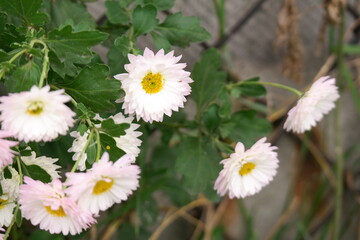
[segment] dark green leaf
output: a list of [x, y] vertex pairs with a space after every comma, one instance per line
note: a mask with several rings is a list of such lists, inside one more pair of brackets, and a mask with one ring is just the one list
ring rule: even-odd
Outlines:
[[176, 160], [176, 169], [180, 174], [184, 175], [185, 185], [190, 193], [197, 194], [205, 191], [208, 186], [213, 184], [218, 173], [220, 169], [220, 165], [219, 163], [221, 159], [216, 149], [213, 145], [209, 139], [198, 138], [190, 137], [186, 137], [180, 144], [181, 150], [179, 155]]
[[204, 112], [203, 119], [205, 128], [211, 133], [213, 133], [217, 130], [221, 120], [218, 114], [219, 106], [215, 104], [213, 104]]
[[164, 37], [155, 32], [151, 32], [151, 37], [152, 35], [153, 42], [155, 46], [158, 50], [163, 49], [166, 51], [164, 52], [168, 52], [172, 50], [172, 47], [169, 41]]
[[256, 111], [250, 110], [242, 110], [232, 115], [230, 121], [225, 122], [220, 125], [220, 131], [223, 137], [230, 137], [234, 141], [238, 142], [242, 142], [246, 147], [250, 147], [253, 144], [260, 138], [265, 136], [270, 133], [271, 129], [271, 124], [265, 119], [256, 117]]
[[115, 105], [114, 107], [113, 101], [117, 99], [119, 95], [120, 87], [119, 81], [112, 79], [107, 79], [109, 72], [109, 68], [105, 65], [96, 64], [89, 67], [84, 68], [73, 81], [69, 80], [62, 82], [58, 82], [56, 83], [59, 87], [64, 88], [66, 92], [72, 96], [76, 101], [82, 103], [91, 109], [96, 112], [109, 111], [115, 110]]
[[[91, 50], [89, 48], [102, 42], [107, 38], [108, 34], [102, 32], [96, 31], [91, 31], [73, 32], [72, 27], [70, 26], [66, 26], [59, 30], [56, 29], [50, 32], [47, 39], [45, 41], [49, 47], [56, 55], [60, 63], [64, 64], [65, 69], [70, 67], [75, 68], [74, 64], [88, 64], [91, 60], [93, 55]], [[53, 65], [50, 66], [53, 67]]]
[[28, 61], [26, 64], [16, 69], [12, 75], [8, 78], [5, 81], [5, 86], [8, 92], [12, 93], [15, 92], [28, 91], [33, 85], [37, 85], [40, 78], [41, 72], [41, 68], [33, 61]]
[[134, 9], [133, 14], [133, 20], [134, 36], [136, 37], [143, 34], [147, 33], [153, 30], [158, 24], [158, 18], [157, 20], [156, 15], [157, 13], [156, 8], [151, 5], [148, 5], [144, 7], [138, 6]]
[[109, 49], [109, 51], [107, 55], [109, 62], [110, 71], [110, 75], [116, 75], [116, 74], [125, 72], [124, 65], [129, 63], [127, 56], [123, 55], [122, 52], [117, 47], [113, 46]]
[[51, 176], [43, 169], [37, 165], [25, 165], [28, 173], [31, 174], [28, 176], [35, 180], [38, 180], [42, 182], [47, 183], [51, 182]]
[[16, 210], [18, 211], [15, 211], [16, 215], [15, 218], [16, 226], [19, 227], [21, 226], [22, 222], [22, 215], [20, 210]]
[[150, 4], [154, 5], [157, 9], [161, 11], [166, 10], [167, 10], [173, 7], [174, 3], [174, 0], [143, 0], [144, 4]]
[[200, 61], [201, 62], [196, 63], [191, 76], [194, 81], [192, 85], [192, 98], [196, 101], [197, 105], [197, 112], [203, 112], [209, 103], [215, 99], [224, 84], [226, 74], [220, 70], [222, 65], [221, 57], [215, 49], [208, 49], [204, 54]]
[[116, 1], [106, 1], [105, 4], [106, 10], [107, 8], [106, 15], [107, 17], [111, 23], [116, 24], [121, 24], [125, 25], [129, 23], [130, 19], [129, 13], [128, 13], [126, 8], [122, 6], [121, 7], [121, 2], [123, 2], [124, 1], [120, 1], [120, 3]]
[[90, 30], [95, 28], [95, 20], [91, 16], [84, 5], [73, 2], [69, 0], [58, 0], [54, 1], [44, 1], [45, 8], [50, 16], [49, 26], [51, 29], [66, 25], [70, 25], [76, 30]]
[[101, 131], [113, 137], [119, 137], [126, 134], [125, 130], [129, 128], [130, 126], [130, 124], [126, 123], [116, 124], [112, 118], [110, 118], [101, 122]]
[[24, 23], [28, 25], [32, 24], [39, 25], [43, 24], [47, 19], [47, 16], [43, 13], [39, 13], [38, 11], [41, 6], [42, 2], [42, 0], [1, 0], [0, 3], [0, 9], [6, 12], [10, 15], [21, 19]]
[[219, 113], [220, 118], [230, 118], [232, 110], [232, 104], [230, 96], [227, 89], [224, 87], [223, 86], [218, 95], [219, 106], [220, 106], [218, 114]]
[[180, 13], [175, 13], [177, 14], [170, 15], [163, 23], [159, 25], [156, 29], [164, 35], [169, 41], [172, 45], [176, 45], [182, 47], [188, 46], [192, 42], [202, 42], [210, 38], [211, 36], [204, 28], [200, 26], [200, 22], [198, 18], [192, 16], [190, 17], [185, 17]]
[[19, 33], [14, 25], [8, 24], [7, 17], [6, 13], [0, 12], [0, 49], [2, 49], [6, 51], [10, 51], [14, 48], [11, 46], [15, 43], [20, 43], [24, 41], [25, 37], [21, 34]]
[[96, 116], [94, 112], [87, 108], [84, 104], [80, 103], [78, 103], [76, 107], [77, 107], [77, 114], [79, 117], [80, 118], [85, 120], [87, 119], [91, 119], [95, 117]]
[[111, 161], [115, 161], [122, 157], [125, 153], [125, 152], [117, 147], [116, 144], [115, 140], [110, 136], [109, 135], [100, 133], [100, 137], [101, 145], [105, 151], [109, 153], [109, 156]]
[[122, 54], [124, 56], [128, 56], [126, 55], [130, 52], [131, 46], [131, 42], [129, 38], [126, 36], [124, 35], [115, 39], [114, 44], [117, 48]]
[[[237, 91], [242, 95], [252, 97], [260, 97], [266, 95], [266, 89], [264, 86], [255, 84], [245, 84], [248, 82], [255, 82], [259, 81], [259, 78], [257, 77], [255, 78], [254, 78], [244, 81], [244, 84], [242, 84], [236, 87], [232, 90], [232, 94], [233, 96], [233, 91]], [[239, 96], [234, 96], [237, 97]]]
[[82, 123], [81, 122], [78, 126], [77, 130], [80, 134], [82, 137], [84, 134], [88, 129], [86, 125]]

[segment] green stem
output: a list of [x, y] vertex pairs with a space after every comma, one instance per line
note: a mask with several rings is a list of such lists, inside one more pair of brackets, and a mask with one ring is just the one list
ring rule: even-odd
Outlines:
[[16, 156], [17, 163], [20, 179], [20, 184], [23, 184], [23, 174], [21, 165], [21, 161], [19, 156]]
[[94, 129], [91, 129], [90, 133], [89, 133], [87, 141], [79, 156], [74, 165], [71, 171], [72, 173], [75, 172], [78, 166], [81, 159], [89, 145], [92, 139], [94, 131]]
[[242, 81], [240, 82], [239, 82], [227, 85], [227, 88], [230, 89], [231, 89], [237, 86], [244, 85], [267, 85], [284, 89], [294, 93], [300, 97], [304, 94], [303, 93], [293, 88], [282, 84], [270, 82], [266, 82], [250, 81]]
[[96, 160], [97, 163], [99, 161], [101, 153], [101, 149], [100, 136], [99, 132], [96, 128], [95, 130], [96, 136], [97, 149]]
[[12, 220], [6, 231], [4, 235], [3, 240], [7, 240], [7, 238], [8, 238], [12, 228], [16, 220], [16, 216], [19, 210], [19, 205], [17, 205], [15, 210], [14, 213]]
[[42, 42], [44, 41], [37, 39], [35, 39], [30, 42], [30, 47], [32, 47], [37, 43], [42, 45], [43, 47], [44, 56], [43, 61], [43, 66], [39, 82], [39, 88], [41, 88], [44, 84], [44, 82], [47, 77], [47, 76], [49, 69], [49, 56], [48, 58], [49, 49], [45, 42]]
[[[8, 62], [8, 63], [12, 63], [14, 61], [20, 56], [27, 51], [29, 50], [27, 49], [22, 49], [22, 50], [15, 54]], [[4, 76], [5, 72], [4, 69], [1, 69], [0, 72], [0, 79]]]
[[[342, 145], [342, 138], [341, 123], [340, 119], [341, 113], [340, 108], [341, 102], [341, 98], [337, 101], [337, 105], [335, 111], [335, 140], [336, 164], [336, 175], [337, 181], [336, 188], [334, 222], [334, 232], [333, 239], [335, 240], [340, 239], [342, 207], [343, 187], [343, 177], [344, 161], [344, 157]], [[338, 77], [338, 84], [341, 90], [343, 87], [343, 75], [341, 71], [342, 67], [344, 64], [344, 48], [343, 50], [344, 42], [345, 27], [344, 14], [344, 7], [340, 8], [341, 20], [339, 24], [338, 35], [337, 52], [338, 66], [340, 70]]]

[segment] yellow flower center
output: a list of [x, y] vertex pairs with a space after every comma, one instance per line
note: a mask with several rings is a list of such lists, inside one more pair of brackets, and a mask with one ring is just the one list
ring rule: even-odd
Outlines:
[[55, 216], [58, 217], [63, 217], [67, 216], [62, 207], [60, 205], [59, 209], [55, 210], [52, 210], [50, 206], [45, 206], [45, 208], [49, 214], [50, 212], [50, 214]]
[[41, 114], [41, 111], [42, 113], [44, 107], [44, 103], [42, 101], [38, 101], [34, 100], [36, 101], [30, 101], [28, 106], [27, 109], [27, 113], [31, 115], [37, 115]]
[[246, 175], [252, 172], [253, 168], [254, 169], [256, 165], [254, 163], [248, 162], [249, 163], [245, 163], [241, 168], [239, 171], [239, 174], [242, 176]]
[[109, 181], [101, 180], [96, 183], [93, 189], [93, 194], [98, 195], [103, 193], [109, 190], [109, 188], [110, 190], [113, 184], [114, 184], [114, 180], [110, 178], [106, 179], [111, 181]]
[[161, 74], [159, 73], [154, 74], [151, 72], [149, 72], [142, 80], [141, 84], [146, 93], [151, 94], [157, 93], [162, 89], [163, 85], [163, 78]]
[[8, 200], [2, 199], [0, 197], [0, 210], [5, 207], [6, 203], [7, 205]]

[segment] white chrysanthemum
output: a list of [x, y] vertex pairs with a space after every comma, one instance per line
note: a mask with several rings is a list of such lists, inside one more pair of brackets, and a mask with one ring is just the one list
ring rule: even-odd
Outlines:
[[284, 129], [288, 131], [292, 131], [296, 133], [302, 133], [306, 131], [311, 129], [318, 122], [322, 119], [324, 115], [330, 112], [335, 106], [335, 102], [340, 96], [338, 92], [338, 89], [335, 83], [335, 79], [328, 76], [322, 77], [316, 81], [314, 83], [311, 87], [298, 101], [296, 106], [291, 109], [288, 113], [288, 117], [284, 125]]
[[20, 181], [20, 177], [16, 170], [8, 165], [8, 168], [12, 176], [10, 179], [5, 179], [3, 173], [0, 179], [1, 185], [3, 191], [3, 195], [0, 196], [0, 226], [9, 226], [12, 220], [13, 216], [13, 211], [16, 205], [15, 202], [18, 196], [19, 187]]
[[63, 94], [65, 90], [50, 91], [50, 87], [46, 86], [40, 89], [36, 86], [33, 86], [30, 91], [17, 93], [13, 93], [8, 96], [4, 96], [0, 98], [0, 108], [1, 114], [0, 119], [2, 122], [2, 129], [10, 132], [18, 139], [26, 142], [33, 141], [39, 142], [42, 141], [50, 141], [61, 135], [65, 135], [70, 127], [73, 125], [75, 113], [70, 108], [65, 105], [66, 102], [70, 101], [70, 97]]
[[63, 190], [63, 186], [59, 179], [54, 179], [51, 183], [47, 184], [24, 176], [24, 184], [20, 186], [19, 195], [19, 203], [23, 218], [30, 220], [33, 225], [39, 225], [40, 229], [49, 231], [51, 234], [58, 233], [75, 235], [90, 227], [90, 225], [96, 222], [90, 213], [82, 210], [73, 199], [65, 194]]
[[32, 151], [31, 154], [31, 156], [22, 156], [21, 159], [25, 165], [36, 165], [43, 169], [45, 171], [50, 175], [52, 179], [60, 178], [60, 176], [58, 173], [58, 169], [61, 168], [61, 167], [55, 164], [53, 164], [59, 160], [57, 159], [43, 156], [37, 157], [36, 158], [36, 153]]
[[7, 140], [3, 138], [13, 137], [12, 134], [6, 131], [1, 131], [0, 129], [0, 172], [2, 168], [10, 164], [12, 164], [14, 155], [17, 153], [10, 148], [13, 147], [17, 145], [19, 143], [18, 142]]
[[190, 73], [184, 70], [186, 64], [178, 62], [182, 56], [174, 57], [174, 50], [165, 55], [163, 49], [154, 54], [151, 50], [145, 47], [144, 54], [136, 56], [131, 54], [128, 55], [130, 64], [125, 65], [125, 69], [128, 73], [115, 75], [115, 78], [121, 81], [125, 94], [123, 105], [126, 114], [136, 114], [137, 120], [143, 118], [145, 122], [162, 121], [164, 113], [170, 117], [173, 111], [178, 111], [178, 109], [183, 107], [186, 100], [185, 96], [189, 95], [191, 91], [190, 83], [191, 83]]
[[[71, 147], [68, 150], [68, 152], [74, 152], [74, 154], [72, 158], [75, 162], [80, 156], [80, 155], [86, 144], [89, 133], [89, 131], [86, 132], [81, 136], [80, 132], [74, 131], [70, 133], [71, 136], [75, 138], [73, 142]], [[87, 168], [86, 167], [87, 154], [84, 152], [81, 158], [77, 167], [78, 170], [83, 171]]]
[[78, 201], [79, 206], [83, 209], [92, 213], [96, 214], [109, 208], [115, 203], [119, 203], [122, 201], [127, 200], [129, 195], [139, 187], [139, 178], [140, 170], [137, 165], [131, 165], [135, 158], [130, 155], [125, 155], [114, 163], [109, 161], [109, 155], [105, 152], [99, 162], [94, 163], [91, 169], [85, 173], [67, 173], [68, 180], [65, 184], [69, 186], [65, 192]]
[[127, 154], [130, 154], [135, 156], [136, 157], [139, 155], [140, 151], [141, 142], [143, 142], [138, 138], [143, 134], [140, 132], [135, 130], [141, 126], [138, 124], [132, 123], [132, 122], [134, 118], [132, 117], [128, 117], [126, 118], [121, 112], [111, 117], [114, 121], [116, 124], [129, 123], [130, 127], [129, 128], [125, 130], [125, 135], [123, 135], [119, 137], [113, 137], [116, 142], [116, 146], [121, 149]]
[[253, 195], [258, 192], [272, 180], [276, 173], [276, 170], [278, 166], [278, 162], [277, 153], [274, 151], [278, 148], [267, 143], [265, 143], [266, 138], [262, 138], [249, 149], [245, 151], [244, 145], [239, 142], [235, 148], [235, 153], [231, 154], [229, 159], [224, 159], [221, 163], [225, 166], [216, 180], [214, 188], [218, 193], [219, 195], [223, 196], [228, 193], [230, 198], [242, 198]]

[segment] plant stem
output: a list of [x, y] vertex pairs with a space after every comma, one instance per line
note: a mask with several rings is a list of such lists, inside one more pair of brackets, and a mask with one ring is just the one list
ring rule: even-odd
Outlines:
[[242, 81], [240, 82], [239, 82], [227, 85], [227, 88], [230, 89], [231, 89], [237, 86], [244, 85], [267, 85], [284, 89], [294, 93], [300, 97], [304, 94], [303, 93], [293, 88], [282, 84], [270, 82], [266, 82], [250, 81]]
[[89, 134], [85, 145], [80, 154], [73, 167], [71, 171], [71, 173], [75, 172], [78, 166], [81, 159], [90, 143], [92, 139], [94, 131], [94, 129], [91, 129], [90, 133]]
[[49, 69], [49, 56], [48, 58], [49, 49], [45, 42], [44, 42], [41, 40], [37, 39], [33, 39], [30, 43], [30, 47], [32, 47], [37, 43], [42, 45], [43, 47], [44, 56], [43, 61], [43, 66], [39, 82], [38, 86], [39, 86], [40, 89], [44, 84], [44, 82], [47, 77], [47, 76]]
[[19, 205], [17, 205], [15, 210], [14, 213], [12, 220], [10, 224], [6, 230], [5, 234], [4, 235], [3, 240], [7, 240], [7, 238], [8, 238], [12, 228], [15, 222], [17, 213], [19, 210]]
[[95, 131], [96, 135], [97, 151], [96, 158], [96, 162], [98, 162], [100, 158], [101, 150], [100, 135], [98, 130], [96, 128]]
[[[335, 140], [336, 164], [336, 176], [337, 180], [336, 189], [335, 208], [334, 219], [334, 232], [333, 239], [335, 240], [340, 239], [341, 223], [342, 208], [343, 182], [343, 178], [344, 158], [342, 144], [342, 135], [340, 118], [341, 114], [340, 108], [341, 104], [341, 96], [337, 103], [335, 111]], [[345, 23], [344, 18], [344, 7], [341, 7], [340, 11], [341, 17], [341, 21], [339, 24], [338, 34], [337, 53], [338, 67], [340, 70], [338, 76], [338, 80], [339, 88], [342, 89], [343, 87], [343, 75], [341, 70], [344, 63], [344, 53], [343, 49], [344, 43]]]
[[23, 184], [23, 176], [21, 164], [20, 160], [21, 161], [19, 156], [16, 156], [17, 163], [20, 179], [20, 184]]

